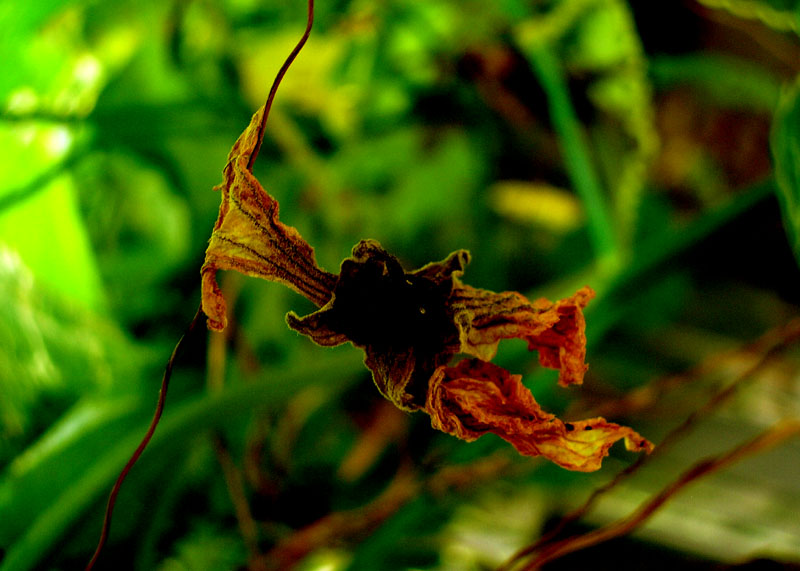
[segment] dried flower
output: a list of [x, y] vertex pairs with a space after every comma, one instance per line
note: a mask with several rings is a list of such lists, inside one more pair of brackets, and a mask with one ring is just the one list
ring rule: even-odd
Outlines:
[[[215, 279], [217, 269], [234, 269], [246, 274], [284, 283], [321, 308], [303, 318], [290, 311], [286, 318], [290, 327], [325, 347], [350, 342], [363, 350], [379, 392], [405, 411], [423, 410], [431, 416], [433, 427], [471, 442], [485, 433], [494, 433], [510, 442], [522, 455], [542, 456], [570, 470], [589, 471], [598, 469], [611, 444], [623, 438], [629, 450], [650, 452], [653, 445], [630, 429], [599, 418], [567, 424], [542, 410], [518, 376], [488, 362], [494, 357], [500, 340], [514, 338], [527, 340], [529, 349], [538, 351], [541, 365], [559, 370], [559, 385], [581, 384], [586, 369], [583, 309], [595, 293], [585, 286], [573, 296], [551, 304], [546, 298], [531, 302], [517, 292], [497, 293], [464, 285], [460, 280], [471, 256], [463, 249], [408, 273], [397, 259], [372, 240], [363, 240], [354, 247], [351, 257], [342, 262], [338, 277], [317, 267], [312, 247], [295, 230], [278, 221], [278, 204], [254, 177], [248, 165], [259, 136], [263, 107], [234, 145], [225, 168], [220, 211], [202, 267], [202, 301], [210, 329], [221, 330], [226, 326], [225, 303]], [[450, 367], [450, 363], [459, 353], [471, 356]]]

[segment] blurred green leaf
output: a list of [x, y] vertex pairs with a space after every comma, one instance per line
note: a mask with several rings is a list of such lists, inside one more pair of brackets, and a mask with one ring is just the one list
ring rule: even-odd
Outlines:
[[[15, 493], [14, 488], [29, 485], [47, 486], [45, 509], [29, 513], [34, 519], [21, 535], [13, 539], [0, 566], [1, 571], [16, 571], [30, 568], [52, 550], [69, 527], [107, 490], [143, 435], [149, 422], [138, 420], [148, 411], [139, 407], [123, 416], [112, 416], [104, 422], [94, 422], [82, 425], [83, 437], [93, 439], [102, 434], [103, 444], [96, 456], [57, 488], [37, 474], [26, 474], [3, 483], [5, 488], [0, 497], [5, 502], [4, 513], [26, 508], [28, 494]], [[289, 373], [277, 373], [279, 380], [269, 375], [262, 381], [232, 388], [219, 395], [203, 395], [172, 406], [163, 419], [147, 451], [148, 457], [168, 453], [168, 449], [178, 446], [182, 442], [241, 415], [249, 415], [256, 406], [277, 407], [302, 388], [315, 384], [329, 394], [345, 387], [352, 381], [354, 372], [363, 367], [353, 351], [346, 354], [327, 358], [302, 370], [296, 367]], [[74, 449], [81, 454], [91, 454], [89, 443], [85, 441]], [[122, 435], [113, 425], [121, 422], [128, 425]], [[117, 433], [116, 440], [108, 436]]]
[[[9, 464], [0, 483], [0, 503], [3, 513], [7, 515], [0, 526], [0, 541], [4, 545], [13, 545], [39, 517], [43, 513], [50, 509], [64, 489], [72, 486], [75, 481], [84, 477], [88, 467], [109, 450], [109, 442], [124, 438], [128, 431], [140, 427], [143, 418], [134, 396], [115, 400], [78, 402], [50, 427], [41, 438]], [[59, 517], [70, 517], [68, 513]]]
[[169, 277], [176, 266], [184, 263], [190, 251], [190, 222], [188, 205], [167, 183], [162, 172], [129, 155], [95, 153], [76, 169], [75, 179], [81, 190], [81, 200], [86, 221], [92, 233], [91, 238], [100, 271], [109, 291], [109, 305], [116, 316], [124, 322], [142, 321], [164, 304], [174, 302], [157, 290], [157, 285]]
[[610, 196], [612, 216], [621, 251], [628, 253], [639, 222], [640, 208], [645, 196], [648, 170], [653, 166], [660, 144], [652, 89], [647, 72], [647, 61], [642, 41], [638, 35], [632, 7], [621, 0], [609, 0], [595, 4], [577, 23], [574, 41], [566, 57], [571, 66], [585, 73], [598, 75], [588, 92], [592, 102], [612, 120], [621, 124], [623, 133], [613, 130], [615, 140], [602, 140], [596, 152], [599, 158], [606, 160], [605, 177]]
[[778, 197], [781, 207], [785, 229], [795, 256], [800, 264], [800, 82], [795, 82], [794, 86], [783, 94], [775, 118], [771, 139], [771, 146], [775, 167]]
[[560, 63], [550, 48], [533, 44], [522, 44], [522, 48], [525, 52], [530, 64], [535, 71], [548, 97], [548, 105], [552, 121], [558, 133], [566, 169], [575, 190], [583, 201], [587, 216], [588, 228], [597, 259], [605, 266], [612, 268], [621, 260], [616, 230], [611, 217], [607, 199], [594, 166], [587, 139], [570, 98], [565, 76]]
[[354, 571], [358, 569], [381, 569], [387, 571], [398, 571], [413, 568], [425, 568], [437, 563], [439, 543], [434, 539], [453, 507], [436, 502], [425, 495], [421, 495], [401, 508], [390, 520], [386, 522], [364, 542], [347, 568]]
[[[47, 45], [37, 37], [47, 22], [66, 6], [75, 3], [70, 0], [44, 0], [23, 10], [13, 1], [0, 2], [0, 29], [5, 30], [0, 37], [0, 61], [18, 63], [4, 66], [4, 73], [0, 75], [0, 102], [6, 103], [13, 90], [21, 85], [41, 87], [44, 82], [52, 79], [66, 59], [63, 51], [59, 53], [54, 45]], [[36, 93], [32, 89], [26, 93], [30, 95]]]
[[190, 571], [194, 570], [221, 571], [227, 571], [240, 565], [242, 561], [246, 560], [246, 553], [238, 537], [231, 533], [225, 533], [212, 527], [206, 528], [202, 527], [193, 531], [177, 543], [174, 555], [157, 566], [157, 571]]
[[580, 67], [596, 69], [608, 68], [628, 62], [639, 49], [637, 35], [629, 33], [629, 9], [625, 2], [612, 1], [596, 2], [577, 22], [574, 41], [570, 45], [571, 61]]
[[42, 396], [71, 403], [87, 390], [107, 389], [125, 372], [132, 374], [139, 369], [144, 353], [138, 353], [116, 326], [44, 287], [13, 250], [0, 246], [0, 295], [5, 301], [0, 307], [0, 389], [5, 397], [0, 402], [0, 422], [4, 445], [9, 445], [12, 436], [17, 436], [32, 423], [31, 416]]
[[[79, 211], [74, 185], [70, 177], [62, 176], [44, 184], [44, 188], [28, 196], [26, 200], [16, 202], [0, 214], [0, 243], [20, 257], [36, 278], [53, 290], [87, 307], [97, 309], [103, 306], [105, 300], [99, 275], [84, 224]], [[33, 220], [47, 228], [47, 232], [31, 232], [31, 224]]]
[[664, 89], [682, 85], [688, 85], [701, 90], [715, 101], [730, 108], [766, 112], [772, 113], [777, 105], [781, 90], [781, 82], [774, 73], [755, 63], [721, 54], [692, 54], [681, 56], [660, 55], [649, 60], [649, 71], [657, 88]]
[[726, 10], [736, 17], [748, 20], [754, 20], [781, 32], [793, 31], [797, 34], [800, 30], [800, 4], [795, 0], [740, 0], [736, 1], [714, 0], [701, 0], [702, 3], [712, 8]]

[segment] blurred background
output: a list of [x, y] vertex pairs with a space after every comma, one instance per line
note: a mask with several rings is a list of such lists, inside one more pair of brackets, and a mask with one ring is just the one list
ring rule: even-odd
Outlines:
[[[800, 272], [800, 105], [798, 98], [800, 3], [793, 0], [690, 0], [663, 2], [608, 0], [318, 0], [314, 32], [278, 92], [254, 172], [281, 204], [281, 218], [314, 245], [321, 266], [334, 272], [359, 238], [376, 238], [410, 269], [464, 247], [474, 256], [464, 280], [473, 286], [559, 299], [587, 283], [599, 294], [586, 311], [589, 371], [584, 386], [562, 390], [519, 341], [503, 342], [496, 363], [520, 374], [544, 408], [568, 420], [598, 415], [630, 426], [657, 444], [683, 423], [685, 430], [565, 531], [578, 534], [622, 519], [698, 462], [733, 449], [778, 423], [800, 417]], [[51, 0], [0, 5], [0, 570], [83, 568], [97, 543], [107, 492], [152, 417], [163, 367], [199, 303], [199, 270], [219, 205], [218, 183], [231, 146], [264, 100], [275, 74], [304, 29], [306, 3], [271, 0]], [[494, 435], [468, 444], [432, 430], [427, 415], [400, 413], [381, 398], [352, 346], [323, 350], [285, 327], [285, 312], [308, 313], [311, 303], [279, 285], [228, 273], [221, 276], [232, 323], [224, 335], [198, 331], [177, 363], [165, 415], [153, 441], [122, 487], [102, 568], [170, 571], [291, 568], [306, 570], [494, 570], [637, 459], [618, 444], [597, 474], [570, 473], [538, 459], [524, 458]], [[786, 438], [686, 487], [629, 535], [552, 561], [546, 568], [787, 568], [800, 565], [800, 439]]]

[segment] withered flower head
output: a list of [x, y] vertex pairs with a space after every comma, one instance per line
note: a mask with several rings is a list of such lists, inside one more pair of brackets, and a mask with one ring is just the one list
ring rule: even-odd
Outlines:
[[[623, 438], [628, 450], [649, 452], [653, 445], [631, 429], [597, 418], [568, 424], [543, 411], [518, 376], [490, 363], [501, 339], [524, 338], [531, 350], [537, 350], [541, 365], [559, 370], [559, 385], [581, 384], [585, 371], [585, 324], [582, 310], [595, 294], [586, 286], [571, 297], [552, 303], [544, 298], [531, 302], [517, 292], [496, 293], [471, 287], [459, 281], [471, 256], [462, 249], [442, 260], [413, 271], [405, 271], [398, 260], [373, 240], [363, 240], [354, 247], [351, 257], [342, 262], [338, 277], [317, 267], [312, 247], [295, 230], [278, 221], [278, 204], [255, 178], [247, 165], [258, 141], [263, 107], [234, 145], [225, 168], [220, 210], [202, 268], [202, 302], [211, 330], [221, 330], [226, 326], [225, 303], [215, 279], [217, 269], [234, 269], [246, 274], [284, 283], [321, 308], [303, 318], [290, 311], [286, 318], [290, 327], [326, 347], [349, 342], [365, 351], [365, 361], [381, 394], [405, 411], [422, 410], [430, 415], [433, 427], [471, 442], [487, 432], [499, 435], [524, 455], [544, 457], [570, 470], [595, 471], [613, 443]], [[448, 364], [460, 353], [468, 356], [452, 367]]]

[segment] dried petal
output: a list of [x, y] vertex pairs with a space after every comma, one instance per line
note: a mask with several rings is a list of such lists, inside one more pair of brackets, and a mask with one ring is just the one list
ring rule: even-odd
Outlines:
[[[429, 263], [422, 267], [409, 273], [412, 275], [430, 280], [439, 285], [446, 283], [451, 290], [453, 285], [453, 278], [460, 278], [463, 274], [466, 267], [469, 263], [471, 258], [470, 253], [466, 250], [461, 249], [453, 252], [444, 260]], [[454, 282], [457, 287], [461, 282]]]
[[420, 402], [424, 402], [427, 382], [430, 376], [430, 372], [443, 363], [437, 363], [435, 357], [432, 363], [426, 363], [418, 359], [413, 350], [409, 349], [405, 352], [387, 352], [377, 351], [370, 347], [365, 347], [365, 364], [372, 373], [374, 383], [382, 395], [400, 409], [411, 412], [421, 408]]
[[290, 311], [286, 316], [286, 321], [290, 328], [308, 337], [315, 343], [324, 347], [332, 347], [337, 346], [349, 341], [348, 337], [344, 334], [338, 331], [334, 330], [328, 322], [326, 309], [327, 305], [320, 310], [304, 317], [299, 317], [294, 311]]
[[489, 361], [496, 353], [499, 340], [517, 338], [527, 340], [529, 349], [539, 351], [539, 361], [543, 366], [560, 370], [559, 385], [581, 384], [586, 368], [585, 361], [585, 322], [582, 310], [595, 295], [590, 287], [584, 287], [571, 297], [552, 303], [543, 297], [531, 303], [522, 295], [516, 292], [497, 293], [459, 284], [450, 300], [460, 332], [461, 352]]
[[208, 327], [214, 330], [223, 330], [227, 323], [224, 299], [216, 283], [215, 274], [219, 269], [233, 269], [245, 274], [283, 283], [303, 295], [318, 306], [322, 306], [330, 299], [337, 277], [319, 268], [316, 263], [313, 248], [303, 239], [295, 228], [285, 225], [278, 220], [279, 207], [277, 201], [266, 192], [248, 168], [248, 162], [258, 141], [258, 130], [264, 108], [254, 114], [250, 124], [235, 143], [229, 155], [222, 184], [218, 187], [222, 192], [219, 214], [210, 239], [202, 269], [202, 308], [208, 317]]
[[426, 411], [431, 417], [433, 427], [470, 442], [487, 433], [493, 433], [510, 442], [521, 454], [529, 456], [542, 456], [567, 469], [586, 472], [598, 470], [612, 443], [624, 438], [627, 450], [651, 452], [652, 444], [631, 429], [597, 418], [571, 423], [564, 423], [553, 415], [543, 411], [530, 392], [522, 383], [520, 375], [512, 375], [498, 366], [476, 359], [467, 359], [452, 367], [439, 367], [431, 378], [427, 398]]

